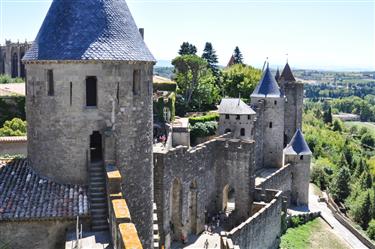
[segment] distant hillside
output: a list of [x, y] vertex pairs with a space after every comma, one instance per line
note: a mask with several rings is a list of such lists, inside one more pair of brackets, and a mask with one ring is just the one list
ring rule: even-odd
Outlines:
[[173, 79], [174, 73], [173, 74], [174, 67], [161, 67], [155, 66], [154, 69], [154, 74], [160, 76], [170, 79]]
[[173, 65], [172, 65], [170, 60], [157, 60], [157, 62], [155, 66], [156, 67], [173, 67]]

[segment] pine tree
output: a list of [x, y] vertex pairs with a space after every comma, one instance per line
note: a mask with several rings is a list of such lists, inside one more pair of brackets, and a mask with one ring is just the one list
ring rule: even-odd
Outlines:
[[218, 58], [216, 54], [216, 52], [213, 48], [211, 43], [210, 42], [206, 42], [205, 47], [203, 51], [202, 58], [206, 60], [208, 63], [209, 68], [212, 70], [213, 74], [213, 75], [217, 77], [219, 75], [219, 71], [217, 63], [218, 63]]
[[362, 205], [361, 219], [361, 227], [366, 230], [371, 219], [371, 201], [370, 194], [371, 193], [367, 192], [366, 196]]
[[366, 168], [361, 175], [359, 180], [361, 188], [365, 190], [366, 189], [367, 189], [371, 188], [372, 184], [372, 178], [369, 172], [368, 173], [368, 169]]
[[334, 177], [330, 188], [330, 191], [334, 199], [338, 201], [343, 201], [349, 196], [350, 192], [350, 188], [349, 184], [350, 180], [350, 175], [349, 171], [347, 167], [342, 167], [339, 171]]
[[190, 42], [183, 42], [183, 44], [182, 44], [178, 53], [182, 56], [183, 55], [195, 55], [197, 53], [197, 49], [195, 45], [188, 43]]
[[364, 160], [362, 159], [361, 158], [359, 163], [358, 163], [356, 168], [354, 172], [354, 178], [358, 179], [362, 174], [364, 171], [366, 166]]
[[237, 45], [234, 51], [234, 63], [237, 64], [244, 64], [243, 61], [243, 56], [238, 46]]

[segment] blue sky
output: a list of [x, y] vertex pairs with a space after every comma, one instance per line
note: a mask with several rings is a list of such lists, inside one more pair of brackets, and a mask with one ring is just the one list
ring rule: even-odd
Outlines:
[[[175, 57], [180, 46], [183, 41], [188, 41], [196, 45], [200, 54], [206, 41], [211, 41], [219, 57], [220, 64], [226, 65], [235, 46], [239, 46], [244, 55], [246, 63], [259, 67], [268, 56], [271, 66], [282, 66], [285, 62], [287, 53], [291, 65], [296, 68], [335, 69], [375, 69], [375, 0], [336, 1], [330, 0], [223, 0], [128, 0], [127, 2], [138, 26], [145, 28], [145, 40], [155, 57], [159, 60], [169, 60]], [[33, 40], [37, 33], [52, 0], [0, 0], [1, 11], [0, 16], [1, 21], [0, 42], [4, 43], [4, 39], [21, 40]]]

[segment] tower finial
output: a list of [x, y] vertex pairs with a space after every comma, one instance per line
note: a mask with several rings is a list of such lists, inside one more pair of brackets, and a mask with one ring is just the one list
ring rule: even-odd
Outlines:
[[286, 55], [286, 63], [288, 63], [288, 53], [284, 54]]
[[262, 71], [262, 73], [267, 65], [267, 69], [269, 66], [268, 58], [267, 56], [263, 66]]

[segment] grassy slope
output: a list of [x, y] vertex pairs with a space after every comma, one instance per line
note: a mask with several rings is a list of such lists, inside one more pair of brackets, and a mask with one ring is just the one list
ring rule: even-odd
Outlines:
[[351, 121], [349, 122], [345, 122], [345, 125], [350, 128], [351, 127], [356, 125], [360, 130], [362, 127], [366, 127], [369, 131], [373, 133], [374, 136], [375, 134], [375, 123], [365, 122], [355, 122]]
[[288, 229], [286, 233], [281, 237], [281, 241], [280, 248], [283, 249], [345, 249], [349, 249], [345, 242], [344, 242], [334, 234], [330, 227], [320, 218], [314, 220], [296, 228], [292, 228]]

